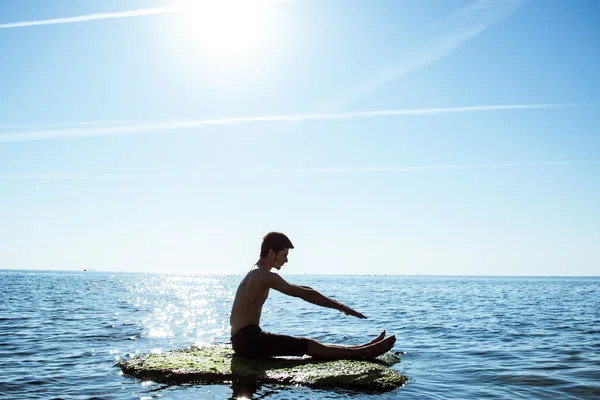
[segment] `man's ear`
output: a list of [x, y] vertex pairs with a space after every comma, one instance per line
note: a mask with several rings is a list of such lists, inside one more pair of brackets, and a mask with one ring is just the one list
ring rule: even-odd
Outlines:
[[274, 260], [276, 256], [276, 252], [272, 249], [269, 249], [267, 256], [267, 260], [270, 261]]

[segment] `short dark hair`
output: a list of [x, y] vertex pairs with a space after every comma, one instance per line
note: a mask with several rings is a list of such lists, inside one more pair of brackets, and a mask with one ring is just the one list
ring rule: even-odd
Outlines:
[[263, 241], [261, 246], [261, 250], [260, 257], [264, 257], [268, 254], [269, 250], [273, 250], [276, 254], [277, 253], [287, 248], [293, 249], [294, 247], [289, 238], [284, 234], [280, 232], [270, 232], [264, 236]]

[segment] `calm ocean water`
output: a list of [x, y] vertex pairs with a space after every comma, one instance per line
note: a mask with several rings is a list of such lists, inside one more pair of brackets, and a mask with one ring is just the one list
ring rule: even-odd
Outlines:
[[[433, 399], [514, 398], [583, 399], [600, 398], [600, 278], [534, 278], [351, 276], [285, 276], [292, 282], [310, 286], [363, 312], [370, 319], [360, 320], [273, 292], [264, 309], [262, 325], [265, 330], [310, 337], [329, 343], [357, 344], [369, 340], [384, 329], [398, 337], [394, 350], [406, 353], [394, 368], [410, 378], [405, 388], [382, 394], [352, 393], [266, 385], [259, 387], [252, 397], [272, 399]], [[127, 399], [226, 399], [234, 396], [230, 385], [205, 385], [167, 386], [123, 376], [114, 365], [118, 360], [138, 354], [229, 340], [228, 315], [239, 276], [87, 272], [0, 271], [0, 398]]]

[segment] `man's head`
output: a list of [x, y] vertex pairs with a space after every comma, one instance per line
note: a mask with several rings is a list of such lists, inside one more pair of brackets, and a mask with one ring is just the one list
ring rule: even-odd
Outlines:
[[281, 232], [269, 232], [263, 239], [260, 256], [268, 266], [280, 269], [287, 261], [287, 257], [289, 250], [294, 248], [294, 247], [289, 238]]

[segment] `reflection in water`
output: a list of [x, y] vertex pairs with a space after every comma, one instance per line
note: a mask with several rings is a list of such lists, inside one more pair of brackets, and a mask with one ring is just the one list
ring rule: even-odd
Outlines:
[[254, 397], [257, 391], [259, 391], [261, 387], [261, 382], [266, 376], [266, 371], [262, 364], [234, 354], [231, 359], [231, 371], [233, 376], [238, 377], [232, 380], [231, 389], [232, 387], [232, 399], [248, 399], [261, 398], [265, 396]]
[[[289, 371], [308, 364], [313, 365], [330, 362], [327, 360], [322, 360], [309, 357], [304, 357], [300, 358], [294, 357], [253, 358], [252, 358], [246, 358], [234, 354], [231, 359], [231, 373], [236, 378], [232, 380], [231, 384], [232, 394], [232, 399], [257, 399], [264, 398], [276, 392], [276, 390], [265, 390], [274, 383], [264, 384], [270, 380], [266, 371], [283, 370], [278, 379], [284, 380], [288, 380], [288, 382], [285, 386], [289, 389], [289, 375]], [[383, 361], [375, 360], [372, 362], [384, 365], [390, 365]], [[256, 396], [259, 390], [260, 394]]]
[[265, 396], [253, 397], [259, 389], [260, 390], [261, 386], [260, 382], [256, 381], [253, 379], [246, 378], [246, 379], [233, 380], [231, 385], [232, 391], [232, 400], [247, 399], [252, 399], [261, 398]]

